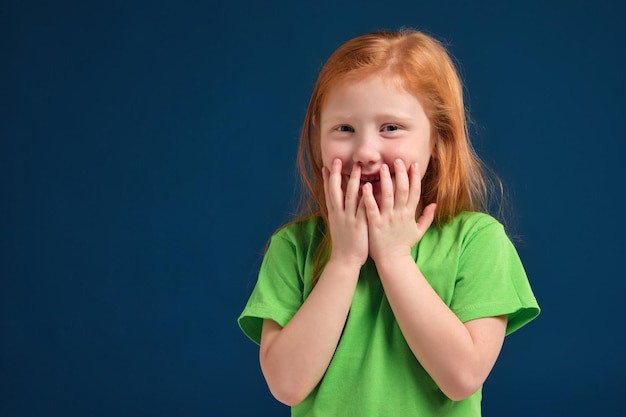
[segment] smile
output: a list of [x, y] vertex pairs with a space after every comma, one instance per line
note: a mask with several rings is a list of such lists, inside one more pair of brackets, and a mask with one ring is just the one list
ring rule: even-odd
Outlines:
[[[369, 183], [373, 183], [380, 182], [380, 176], [366, 176], [368, 177], [364, 177], [360, 178], [360, 183], [362, 184]], [[346, 182], [350, 180], [350, 175], [344, 174], [343, 176]], [[395, 178], [395, 173], [391, 173], [391, 179]]]

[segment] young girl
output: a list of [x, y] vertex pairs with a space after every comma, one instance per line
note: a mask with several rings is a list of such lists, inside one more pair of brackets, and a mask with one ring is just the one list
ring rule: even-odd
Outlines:
[[519, 257], [500, 223], [486, 214], [487, 184], [481, 164], [468, 141], [461, 83], [447, 51], [439, 42], [421, 32], [403, 31], [398, 33], [380, 32], [356, 37], [338, 48], [323, 67], [312, 94], [302, 130], [299, 154], [305, 197], [302, 214], [271, 237], [254, 291], [239, 319], [240, 328], [260, 346], [260, 364], [270, 390], [279, 401], [292, 406], [292, 416], [350, 417], [389, 416], [480, 416], [481, 388], [496, 361], [505, 337], [540, 314]]

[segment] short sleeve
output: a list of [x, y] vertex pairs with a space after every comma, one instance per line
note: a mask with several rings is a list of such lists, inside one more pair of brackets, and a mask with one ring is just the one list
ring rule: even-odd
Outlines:
[[479, 225], [467, 236], [462, 249], [451, 308], [463, 323], [478, 318], [503, 315], [508, 314], [507, 335], [520, 328], [532, 320], [539, 314], [540, 310], [519, 256], [514, 246], [506, 234], [502, 225], [495, 221]]
[[303, 284], [297, 245], [280, 232], [274, 235], [271, 239], [260, 268], [257, 282], [245, 307], [238, 319], [238, 323], [242, 331], [255, 343], [260, 344], [263, 319], [271, 319], [284, 327], [297, 311], [303, 302]]

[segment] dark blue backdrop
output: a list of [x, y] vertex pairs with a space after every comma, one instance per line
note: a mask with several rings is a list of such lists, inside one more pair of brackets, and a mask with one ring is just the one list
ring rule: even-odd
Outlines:
[[621, 264], [624, 228], [617, 196], [624, 192], [623, 176], [625, 35], [619, 2], [530, 1], [516, 7], [497, 1], [447, 3], [438, 1], [280, 2], [121, 1], [91, 2], [3, 1], [1, 6], [0, 195], [0, 416], [206, 416], [287, 416], [289, 410], [272, 399], [259, 372], [256, 347], [240, 333], [235, 321], [253, 286], [265, 243], [271, 232], [288, 218], [292, 206], [297, 135], [313, 83], [322, 62], [345, 39], [367, 31], [411, 26], [431, 32], [448, 41], [466, 82], [477, 150], [508, 183], [520, 253], [544, 312], [538, 320], [507, 339], [500, 359], [485, 388], [484, 416], [623, 416], [626, 368], [622, 303], [626, 289]]

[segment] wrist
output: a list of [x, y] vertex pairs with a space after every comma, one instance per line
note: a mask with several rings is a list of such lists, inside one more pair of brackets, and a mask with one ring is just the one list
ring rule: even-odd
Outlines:
[[330, 258], [325, 265], [321, 276], [320, 277], [320, 281], [332, 276], [331, 281], [336, 283], [343, 282], [351, 286], [355, 286], [360, 274], [361, 266], [358, 262], [348, 262], [335, 258]]
[[411, 251], [411, 247], [407, 245], [400, 245], [390, 246], [392, 245], [381, 248], [377, 248], [371, 251], [371, 256], [374, 261], [377, 265], [381, 264], [395, 263], [395, 262], [404, 258], [408, 258], [412, 259]]
[[406, 253], [402, 253], [388, 254], [374, 258], [373, 259], [376, 266], [378, 272], [381, 277], [389, 274], [398, 269], [404, 269], [408, 267], [417, 267], [416, 263], [410, 252]]
[[326, 267], [330, 266], [334, 268], [341, 269], [348, 271], [359, 271], [365, 262], [366, 261], [355, 257], [331, 255], [326, 263]]

